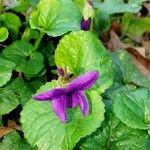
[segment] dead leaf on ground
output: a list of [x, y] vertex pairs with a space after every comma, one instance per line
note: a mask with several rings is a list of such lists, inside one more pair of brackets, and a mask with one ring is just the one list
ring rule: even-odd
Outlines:
[[121, 50], [119, 49], [124, 49], [128, 51], [131, 55], [133, 59], [133, 62], [137, 67], [140, 71], [142, 73], [145, 75], [150, 77], [150, 59], [145, 55], [146, 53], [146, 47], [135, 47], [129, 44], [126, 44], [122, 42], [117, 34], [112, 30], [110, 32], [110, 39], [108, 43], [107, 44], [107, 48], [111, 50], [112, 51]]
[[142, 45], [145, 49], [145, 53], [146, 57], [150, 58], [150, 41], [142, 41]]
[[118, 22], [116, 19], [114, 22], [113, 20], [110, 30], [111, 32], [113, 30], [117, 35], [121, 35], [121, 25], [118, 19]]
[[21, 126], [17, 125], [15, 121], [11, 120], [8, 120], [8, 127], [9, 127], [16, 130], [21, 130]]
[[0, 138], [1, 138], [7, 134], [13, 131], [15, 129], [13, 129], [9, 127], [0, 127]]
[[132, 35], [128, 35], [129, 38], [135, 42], [139, 44], [141, 44], [143, 38], [142, 35], [136, 36]]
[[143, 47], [134, 47], [135, 50], [139, 52], [139, 54], [140, 54], [144, 57], [146, 57], [145, 52], [145, 48]]
[[150, 16], [150, 3], [144, 3], [145, 8], [147, 9], [148, 13], [147, 15]]
[[17, 125], [15, 121], [11, 120], [8, 120], [8, 126], [6, 127], [0, 127], [0, 138], [1, 138], [7, 134], [15, 130], [17, 130], [21, 131], [21, 126]]
[[112, 30], [110, 32], [110, 39], [107, 44], [107, 49], [112, 50], [110, 51], [115, 51], [120, 49], [124, 49], [128, 47], [129, 45], [124, 44], [120, 39], [118, 35]]

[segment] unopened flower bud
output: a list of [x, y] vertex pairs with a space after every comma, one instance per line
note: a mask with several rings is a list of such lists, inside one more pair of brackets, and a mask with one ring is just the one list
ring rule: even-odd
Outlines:
[[63, 78], [65, 74], [63, 69], [59, 67], [57, 67], [58, 74], [62, 76]]
[[92, 20], [94, 16], [93, 1], [91, 0], [87, 0], [84, 6], [83, 11], [83, 17], [81, 21], [81, 29], [86, 31], [90, 29], [91, 23]]
[[81, 29], [86, 31], [90, 29], [91, 22], [91, 18], [88, 18], [88, 20], [85, 20], [83, 16], [81, 23]]

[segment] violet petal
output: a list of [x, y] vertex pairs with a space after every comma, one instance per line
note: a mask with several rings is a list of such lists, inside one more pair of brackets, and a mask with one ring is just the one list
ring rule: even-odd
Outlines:
[[43, 101], [52, 101], [52, 100], [57, 98], [60, 97], [60, 96], [65, 94], [66, 92], [67, 91], [63, 88], [57, 88], [55, 89], [49, 90], [45, 92], [34, 95], [33, 96], [32, 98], [36, 100]]
[[81, 75], [82, 76], [80, 76], [76, 78], [69, 84], [68, 83], [67, 92], [79, 91], [82, 91], [87, 89], [91, 87], [96, 81], [99, 77], [99, 72], [97, 71], [90, 71], [86, 73]]
[[63, 95], [58, 98], [52, 101], [52, 104], [53, 110], [61, 121], [64, 123], [67, 121], [66, 106], [66, 97], [67, 96]]
[[73, 108], [78, 105], [78, 99], [73, 99], [72, 95], [69, 95], [66, 102], [67, 108]]
[[79, 92], [73, 94], [73, 100], [78, 100], [78, 105], [79, 105], [81, 110], [84, 115], [88, 115], [89, 113], [89, 106], [88, 101], [85, 94], [83, 92], [79, 91]]

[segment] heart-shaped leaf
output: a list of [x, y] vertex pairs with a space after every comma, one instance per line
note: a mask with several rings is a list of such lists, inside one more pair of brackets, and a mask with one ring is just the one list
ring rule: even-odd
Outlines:
[[150, 99], [149, 97], [150, 93], [148, 89], [142, 89], [144, 88], [137, 89], [129, 87], [123, 87], [114, 93], [112, 97], [113, 103], [113, 110], [117, 117], [124, 123], [128, 126], [133, 127], [131, 128], [145, 129], [149, 129], [150, 127], [150, 122], [149, 118], [150, 116]]
[[150, 145], [150, 142], [149, 137], [147, 133], [148, 132], [144, 130], [134, 129], [132, 128], [127, 126], [121, 122], [118, 118], [114, 117], [111, 118], [111, 119], [102, 130], [100, 130], [96, 133], [93, 135], [88, 137], [82, 144], [80, 148], [82, 149], [80, 150], [103, 150], [107, 148], [107, 149], [116, 150], [138, 150], [148, 150]]
[[4, 13], [0, 15], [0, 24], [5, 27], [9, 30], [10, 30], [10, 32], [16, 36], [18, 33], [21, 25], [21, 21], [19, 17], [16, 15], [12, 13]]
[[13, 44], [4, 49], [2, 53], [2, 57], [3, 57], [15, 63], [16, 65], [15, 69], [16, 71], [26, 73], [24, 74], [28, 77], [33, 77], [37, 75], [43, 69], [44, 65], [44, 59], [41, 53], [37, 52], [33, 52], [33, 46], [29, 43], [25, 41], [15, 41]]
[[55, 36], [53, 37], [59, 36], [69, 31], [75, 31], [80, 30], [80, 27], [81, 15], [77, 7], [73, 2], [66, 0], [41, 0], [37, 6], [37, 10], [32, 12], [30, 18], [30, 22], [31, 28], [36, 29], [38, 29], [46, 33], [51, 36]]
[[69, 68], [73, 74], [78, 75], [89, 70], [98, 70], [100, 74], [100, 77], [96, 84], [96, 88], [100, 89], [98, 90], [102, 92], [103, 92], [112, 84], [113, 78], [112, 63], [110, 55], [102, 44], [91, 32], [80, 31], [78, 32], [73, 32], [63, 37], [57, 47], [55, 54], [55, 61], [57, 66], [64, 68], [64, 67], [69, 66]]
[[132, 84], [132, 83], [138, 86], [140, 86], [148, 88], [150, 87], [150, 78], [142, 74], [133, 63], [132, 60], [132, 59], [129, 53], [123, 50], [119, 50], [121, 51], [117, 51], [113, 53], [112, 52], [112, 57], [114, 65], [115, 75], [116, 79], [118, 82], [122, 82], [122, 78], [123, 78], [123, 82], [126, 84]]
[[[56, 114], [52, 111], [51, 104], [48, 102], [40, 102], [32, 100], [28, 101], [23, 110], [21, 114], [21, 120], [25, 136], [28, 140], [33, 146], [37, 145], [38, 149], [43, 150], [64, 150], [62, 149], [68, 150], [72, 149], [79, 140], [81, 138], [85, 136], [90, 134], [98, 128], [102, 122], [104, 118], [104, 105], [99, 95], [96, 91], [88, 91], [87, 93], [88, 99], [90, 102], [90, 113], [87, 117], [83, 116], [78, 107], [72, 110], [68, 110], [67, 115], [68, 113], [69, 122], [65, 124], [64, 124], [57, 118]], [[49, 83], [48, 83], [40, 88], [39, 92], [45, 91], [52, 88], [56, 87], [59, 83], [57, 81], [53, 81]]]

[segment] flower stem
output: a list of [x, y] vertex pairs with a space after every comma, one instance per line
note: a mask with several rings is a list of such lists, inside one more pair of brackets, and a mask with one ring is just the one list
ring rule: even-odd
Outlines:
[[93, 18], [91, 18], [91, 22], [90, 29], [91, 33], [93, 30]]
[[34, 46], [34, 50], [35, 52], [38, 48], [43, 37], [45, 33], [40, 31], [40, 35], [39, 36], [36, 40]]

